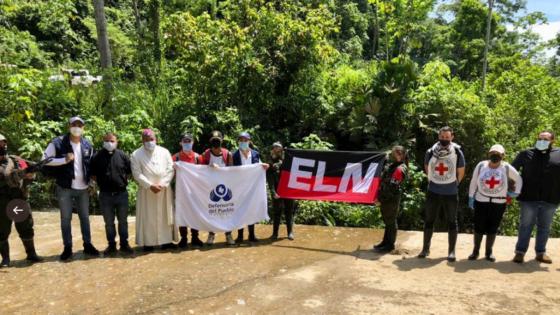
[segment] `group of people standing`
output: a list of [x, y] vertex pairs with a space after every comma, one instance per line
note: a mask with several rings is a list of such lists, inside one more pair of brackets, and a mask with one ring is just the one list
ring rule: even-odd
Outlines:
[[[131, 177], [138, 183], [136, 206], [136, 244], [151, 252], [158, 245], [163, 249], [188, 248], [188, 228], [184, 226], [176, 227], [173, 208], [174, 204], [173, 187], [175, 163], [182, 162], [220, 167], [259, 164], [266, 170], [273, 208], [273, 240], [278, 238], [282, 212], [286, 222], [288, 239], [293, 240], [294, 201], [282, 198], [276, 193], [283, 161], [283, 145], [278, 142], [273, 143], [269, 161], [263, 163], [259, 152], [253, 148], [250, 133], [242, 132], [238, 137], [238, 149], [233, 153], [223, 147], [223, 135], [218, 131], [212, 131], [209, 141], [211, 147], [201, 154], [193, 152], [194, 138], [191, 134], [183, 134], [179, 142], [181, 150], [172, 156], [167, 149], [158, 145], [156, 134], [150, 129], [142, 130], [142, 145], [129, 156], [118, 148], [117, 134], [108, 133], [103, 136], [103, 148], [96, 152], [93, 146], [83, 135], [85, 124], [83, 119], [76, 116], [69, 119], [68, 133], [54, 139], [45, 150], [44, 157], [50, 159], [46, 167], [55, 178], [61, 221], [61, 229], [64, 248], [59, 260], [66, 261], [73, 256], [71, 222], [73, 210], [78, 212], [85, 256], [99, 256], [99, 251], [92, 245], [89, 218], [89, 190], [94, 180], [99, 188], [99, 205], [104, 218], [108, 245], [103, 254], [111, 255], [120, 251], [125, 254], [133, 253], [128, 241], [128, 221], [129, 198], [127, 188]], [[553, 262], [546, 254], [546, 246], [553, 217], [560, 203], [560, 150], [553, 147], [554, 135], [550, 130], [539, 133], [535, 147], [519, 153], [511, 165], [504, 160], [506, 151], [502, 145], [493, 145], [488, 151], [488, 160], [481, 161], [474, 169], [469, 189], [468, 206], [474, 210], [474, 247], [469, 259], [478, 259], [482, 240], [486, 234], [485, 259], [495, 261], [492, 250], [496, 235], [507, 205], [513, 197], [519, 200], [521, 208], [518, 240], [513, 261], [522, 264], [535, 224], [537, 228], [535, 250], [537, 260], [544, 263]], [[438, 142], [425, 152], [424, 170], [429, 180], [425, 204], [423, 248], [417, 257], [424, 258], [429, 257], [434, 225], [439, 214], [443, 212], [448, 228], [448, 261], [454, 262], [458, 228], [457, 218], [459, 185], [465, 176], [465, 158], [460, 146], [454, 142], [454, 132], [449, 126], [439, 129]], [[389, 252], [395, 249], [397, 233], [397, 220], [402, 192], [408, 171], [408, 154], [403, 146], [394, 146], [383, 172], [377, 201], [386, 227], [382, 241], [373, 247], [376, 252]], [[25, 160], [8, 154], [8, 140], [0, 134], [0, 209], [4, 209], [11, 199], [27, 199], [27, 187], [34, 177]], [[34, 262], [42, 260], [35, 251], [32, 214], [15, 225], [26, 250], [28, 260]], [[4, 211], [0, 211], [0, 253], [2, 257], [0, 267], [10, 265], [8, 237], [13, 223]], [[226, 243], [233, 246], [244, 241], [244, 229], [240, 228], [234, 241], [231, 231], [225, 233]], [[200, 239], [198, 230], [191, 228], [191, 246], [200, 248], [204, 244]], [[248, 225], [248, 241], [258, 242], [254, 225]], [[207, 245], [214, 245], [215, 233], [208, 231]], [[119, 249], [116, 243], [117, 232], [119, 237]], [[115, 216], [119, 224], [116, 229]]]
[[[478, 259], [483, 238], [486, 234], [485, 259], [492, 262], [496, 260], [493, 254], [493, 247], [499, 227], [508, 204], [515, 198], [519, 201], [521, 210], [518, 237], [513, 262], [523, 263], [527, 251], [534, 226], [537, 226], [535, 246], [536, 260], [543, 263], [553, 263], [546, 253], [546, 246], [554, 214], [560, 203], [560, 150], [553, 147], [555, 136], [552, 131], [543, 131], [539, 133], [534, 147], [519, 153], [511, 164], [504, 161], [506, 152], [502, 145], [496, 143], [488, 151], [488, 160], [481, 161], [473, 170], [468, 195], [468, 207], [474, 210], [474, 249], [467, 259], [474, 260]], [[427, 150], [424, 159], [424, 170], [429, 180], [424, 210], [424, 224], [423, 247], [417, 258], [429, 257], [434, 225], [439, 214], [444, 215], [448, 229], [448, 251], [447, 260], [451, 262], [457, 261], [455, 250], [457, 239], [458, 227], [457, 218], [459, 185], [464, 178], [466, 165], [465, 158], [460, 146], [454, 142], [454, 131], [449, 127], [444, 127], [439, 130], [437, 143]], [[386, 227], [382, 242], [373, 248], [379, 252], [389, 252], [395, 248], [397, 221], [402, 185], [406, 176], [408, 161], [406, 151], [403, 147], [397, 146], [392, 149], [391, 160], [384, 169], [378, 200]]]
[[[278, 185], [280, 170], [283, 160], [283, 145], [278, 142], [273, 144], [269, 163], [262, 163], [259, 151], [252, 148], [250, 133], [244, 132], [238, 135], [238, 150], [231, 152], [223, 147], [223, 135], [218, 131], [213, 131], [210, 138], [211, 147], [201, 154], [193, 152], [194, 138], [191, 134], [183, 134], [179, 142], [181, 150], [172, 156], [166, 148], [158, 145], [155, 132], [149, 128], [142, 131], [142, 145], [129, 156], [118, 148], [118, 136], [112, 132], [104, 135], [102, 149], [96, 151], [91, 143], [83, 137], [85, 121], [77, 116], [69, 119], [67, 134], [55, 138], [44, 151], [44, 158], [50, 159], [46, 166], [46, 172], [55, 178], [56, 192], [60, 210], [62, 235], [64, 248], [59, 260], [66, 261], [73, 257], [71, 222], [73, 209], [78, 213], [83, 243], [83, 253], [88, 256], [100, 256], [99, 252], [92, 243], [89, 218], [89, 192], [94, 181], [99, 188], [99, 204], [105, 223], [105, 230], [108, 243], [103, 255], [113, 255], [119, 251], [130, 255], [133, 251], [128, 241], [128, 221], [129, 198], [127, 188], [131, 177], [138, 183], [136, 206], [136, 243], [146, 251], [153, 251], [157, 245], [163, 249], [188, 248], [188, 227], [176, 227], [173, 208], [174, 204], [173, 187], [175, 163], [180, 162], [208, 165], [214, 167], [224, 167], [259, 163], [266, 170], [270, 188]], [[34, 178], [34, 173], [24, 171], [29, 168], [24, 159], [8, 154], [6, 138], [0, 134], [0, 208], [4, 209], [11, 199], [27, 199], [27, 187]], [[293, 225], [294, 204], [273, 193], [273, 219], [275, 228], [271, 239], [277, 239], [282, 211], [285, 215], [289, 239], [294, 240]], [[14, 224], [27, 251], [27, 260], [34, 262], [41, 261], [35, 250], [33, 240], [33, 222], [31, 214], [25, 221]], [[2, 259], [0, 267], [10, 265], [8, 238], [11, 230], [12, 222], [6, 215], [5, 211], [0, 211], [0, 252]], [[244, 229], [239, 229], [235, 241], [231, 232], [226, 232], [226, 241], [229, 246], [244, 242]], [[196, 229], [191, 229], [191, 246], [196, 247], [204, 246]], [[254, 225], [248, 225], [248, 241], [258, 242]], [[210, 230], [206, 244], [213, 245], [215, 234]], [[119, 237], [119, 248], [116, 242], [117, 232]], [[117, 218], [118, 228], [114, 225]]]

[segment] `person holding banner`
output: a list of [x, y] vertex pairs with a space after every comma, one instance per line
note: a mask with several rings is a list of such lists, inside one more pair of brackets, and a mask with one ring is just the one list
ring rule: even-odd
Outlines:
[[[262, 163], [261, 162], [259, 152], [255, 150], [250, 147], [251, 142], [251, 135], [247, 132], [241, 132], [238, 137], [238, 141], [239, 149], [234, 152], [233, 157], [233, 165], [237, 166], [261, 163], [263, 167], [265, 170], [268, 169], [268, 164]], [[254, 224], [248, 225], [249, 235], [249, 242], [259, 242], [255, 235], [255, 228]], [[244, 239], [244, 229], [238, 229], [238, 235], [236, 239], [236, 243], [242, 243]]]
[[143, 246], [145, 251], [151, 251], [160, 244], [162, 249], [173, 249], [177, 246], [171, 242], [178, 240], [174, 222], [173, 203], [173, 191], [170, 184], [174, 176], [173, 160], [168, 150], [158, 145], [155, 133], [150, 129], [143, 129], [142, 136], [143, 146], [132, 153], [131, 160], [131, 165], [133, 177], [139, 183], [136, 206], [136, 242], [139, 246]]
[[517, 197], [521, 191], [522, 185], [522, 180], [518, 172], [513, 167], [503, 160], [505, 154], [505, 150], [503, 146], [499, 144], [494, 144], [488, 152], [489, 160], [483, 161], [478, 164], [474, 170], [469, 189], [469, 208], [474, 209], [474, 225], [475, 229], [474, 240], [474, 248], [472, 253], [467, 259], [474, 260], [478, 259], [481, 244], [484, 234], [486, 234], [486, 243], [485, 256], [486, 260], [493, 262], [496, 260], [492, 250], [496, 235], [508, 202], [508, 199]]
[[[203, 164], [202, 156], [193, 151], [194, 139], [192, 135], [188, 133], [183, 134], [179, 143], [181, 146], [181, 151], [173, 155], [173, 160], [175, 163], [180, 161], [188, 163], [197, 164]], [[178, 244], [179, 248], [187, 248], [188, 244], [187, 233], [188, 235], [187, 226], [180, 226], [179, 229], [180, 236], [181, 238]], [[199, 238], [199, 232], [197, 229], [191, 228], [191, 245], [195, 247], [203, 247], [203, 242]]]
[[425, 204], [425, 217], [423, 247], [417, 258], [424, 258], [429, 255], [434, 226], [439, 210], [443, 211], [446, 217], [448, 226], [448, 254], [447, 259], [450, 263], [456, 261], [455, 249], [458, 231], [457, 217], [458, 197], [458, 186], [464, 176], [465, 168], [465, 159], [459, 145], [453, 143], [454, 135], [452, 128], [447, 126], [440, 129], [438, 135], [439, 141], [426, 151], [424, 162], [424, 168], [429, 180], [428, 189]]
[[[16, 156], [8, 155], [8, 143], [6, 138], [0, 134], [0, 254], [2, 258], [0, 263], [0, 267], [9, 267], [10, 263], [10, 253], [8, 240], [12, 227], [12, 220], [7, 214], [6, 209], [11, 201], [15, 199], [21, 199], [26, 200], [28, 193], [27, 187], [34, 178], [34, 173], [30, 172], [26, 161]], [[24, 246], [27, 256], [27, 260], [31, 262], [39, 262], [43, 259], [37, 255], [34, 244], [34, 236], [33, 219], [30, 212], [27, 217], [20, 222], [16, 221], [15, 226]]]
[[[222, 147], [223, 139], [222, 133], [219, 131], [212, 131], [210, 141], [211, 148], [206, 150], [203, 155], [202, 164], [209, 165], [213, 167], [225, 167], [233, 165], [233, 159], [230, 151]], [[231, 232], [231, 231], [225, 233], [226, 241], [228, 245], [235, 245]], [[215, 238], [215, 233], [210, 230], [206, 244], [209, 245], [213, 245]]]
[[270, 154], [269, 166], [267, 174], [268, 187], [269, 187], [272, 198], [273, 220], [273, 232], [270, 239], [274, 240], [278, 240], [278, 235], [282, 213], [283, 211], [286, 223], [288, 238], [290, 240], [294, 240], [293, 225], [293, 220], [295, 209], [295, 204], [294, 200], [281, 198], [278, 194], [277, 190], [280, 180], [280, 174], [284, 158], [283, 145], [279, 142], [274, 142]]
[[394, 250], [398, 230], [397, 219], [402, 191], [401, 186], [407, 175], [408, 163], [408, 157], [406, 149], [401, 146], [393, 146], [391, 153], [391, 162], [386, 165], [381, 177], [381, 184], [377, 201], [380, 208], [383, 220], [385, 224], [385, 230], [383, 240], [378, 244], [374, 246], [374, 250], [381, 253], [390, 252]]

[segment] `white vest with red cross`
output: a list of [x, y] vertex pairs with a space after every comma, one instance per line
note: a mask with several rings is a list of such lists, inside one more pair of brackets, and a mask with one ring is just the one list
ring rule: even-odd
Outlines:
[[446, 184], [455, 183], [457, 180], [456, 165], [457, 167], [458, 156], [454, 147], [451, 147], [451, 151], [447, 156], [437, 158], [434, 154], [429, 161], [428, 168], [428, 177], [430, 181], [436, 184]]
[[481, 194], [481, 197], [492, 198], [500, 198], [505, 200], [508, 190], [508, 180], [507, 167], [505, 162], [501, 164], [498, 168], [490, 168], [488, 165], [488, 161], [485, 161], [480, 164], [478, 171], [477, 188], [477, 194]]

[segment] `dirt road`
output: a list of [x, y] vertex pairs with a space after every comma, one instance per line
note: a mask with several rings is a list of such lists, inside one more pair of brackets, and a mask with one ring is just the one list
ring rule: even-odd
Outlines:
[[[224, 247], [220, 243], [212, 249], [169, 252], [156, 252], [145, 254], [139, 250], [133, 257], [84, 259], [82, 255], [78, 218], [73, 218], [74, 247], [78, 253], [72, 262], [62, 263], [56, 260], [62, 249], [58, 215], [51, 213], [35, 213], [38, 252], [46, 258], [46, 262], [30, 266], [21, 259], [25, 257], [21, 243], [13, 231], [11, 238], [13, 267], [0, 269], [1, 314], [129, 314], [133, 313], [160, 314], [272, 314], [340, 313], [351, 314], [487, 313], [496, 314], [551, 314], [560, 312], [560, 240], [554, 239], [549, 242], [549, 253], [554, 261], [553, 265], [542, 265], [534, 261], [532, 252], [528, 255], [529, 261], [521, 266], [511, 262], [515, 238], [499, 237], [496, 242], [497, 263], [465, 260], [471, 249], [472, 235], [460, 235], [458, 243], [458, 262], [449, 265], [443, 258], [447, 248], [446, 234], [435, 234], [431, 259], [422, 260], [415, 258], [421, 246], [421, 232], [399, 232], [399, 255], [378, 255], [369, 250], [382, 234], [368, 229], [296, 226], [296, 241], [284, 239], [273, 243], [264, 240], [257, 246]], [[91, 217], [94, 243], [100, 250], [106, 246], [102, 217]], [[271, 226], [257, 226], [257, 237], [264, 239], [270, 235]], [[134, 218], [130, 218], [130, 233], [134, 235]], [[218, 242], [223, 242], [223, 235], [219, 235]]]

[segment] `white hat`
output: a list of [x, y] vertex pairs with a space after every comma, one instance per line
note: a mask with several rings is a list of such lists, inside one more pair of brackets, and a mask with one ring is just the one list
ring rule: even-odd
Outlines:
[[80, 117], [78, 116], [74, 116], [69, 119], [69, 124], [72, 124], [77, 121], [82, 122], [80, 123], [85, 124], [84, 120]]
[[505, 154], [505, 150], [503, 146], [499, 144], [496, 144], [492, 146], [488, 152], [497, 152], [501, 154]]

